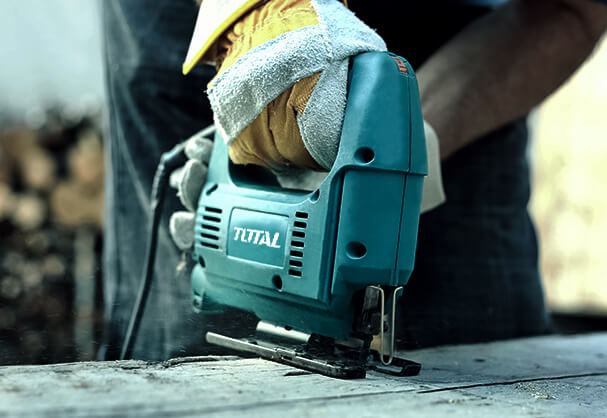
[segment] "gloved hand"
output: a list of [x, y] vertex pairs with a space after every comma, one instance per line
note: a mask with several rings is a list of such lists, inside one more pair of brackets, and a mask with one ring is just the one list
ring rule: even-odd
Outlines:
[[229, 147], [230, 158], [237, 164], [258, 164], [279, 172], [290, 166], [317, 170], [330, 168], [336, 157], [346, 105], [346, 88], [349, 58], [362, 52], [387, 50], [384, 41], [337, 0], [279, 0], [263, 1], [227, 0], [204, 0], [201, 6], [195, 31], [184, 67], [185, 74], [201, 60], [214, 62], [219, 71], [208, 87], [208, 94], [214, 114], [215, 124]]
[[426, 140], [426, 146], [428, 166], [428, 175], [424, 180], [420, 212], [424, 213], [438, 207], [446, 201], [446, 197], [443, 187], [441, 167], [439, 140], [434, 128], [428, 122], [424, 120], [424, 128]]
[[185, 151], [188, 160], [184, 166], [174, 171], [170, 177], [170, 186], [177, 189], [177, 195], [187, 211], [178, 211], [172, 214], [169, 225], [170, 233], [177, 247], [184, 251], [190, 250], [194, 242], [194, 236], [195, 218], [199, 197], [207, 177], [208, 167], [213, 146], [213, 142], [210, 138], [216, 129], [212, 126], [205, 129], [186, 140]]
[[[382, 39], [336, 0], [272, 0], [268, 1], [222, 0], [203, 0], [193, 36], [183, 70], [186, 74], [200, 61], [215, 63], [219, 73], [209, 84], [208, 94], [214, 113], [215, 123], [229, 147], [229, 156], [234, 163], [262, 165], [273, 170], [283, 186], [307, 189], [313, 189], [324, 177], [304, 172], [288, 170], [293, 167], [317, 170], [330, 168], [336, 158], [345, 111], [348, 64], [350, 56], [366, 51], [381, 51], [387, 49]], [[423, 212], [444, 203], [437, 136], [428, 124], [426, 130], [429, 167], [430, 174], [424, 183]]]

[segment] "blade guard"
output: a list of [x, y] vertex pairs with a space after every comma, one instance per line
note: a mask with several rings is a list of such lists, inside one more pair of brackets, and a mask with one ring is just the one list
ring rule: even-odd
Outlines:
[[369, 285], [401, 286], [408, 282], [414, 263], [423, 181], [427, 171], [426, 148], [417, 82], [413, 70], [405, 60], [390, 53], [370, 52], [354, 57], [349, 75], [347, 106], [337, 158], [330, 172], [316, 191], [310, 193], [279, 188], [272, 174], [257, 166], [235, 166], [229, 161], [227, 148], [221, 137], [216, 137], [206, 182], [198, 205], [194, 257], [197, 262], [192, 274], [192, 294], [194, 307], [208, 310], [216, 304], [227, 305], [254, 312], [261, 319], [280, 325], [336, 338], [347, 338], [352, 330], [354, 318], [354, 295]]

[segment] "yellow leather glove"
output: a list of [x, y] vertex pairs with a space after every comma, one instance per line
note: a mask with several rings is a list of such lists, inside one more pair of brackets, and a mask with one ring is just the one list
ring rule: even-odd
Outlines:
[[[201, 7], [196, 29], [184, 67], [185, 73], [200, 61], [212, 62], [218, 70], [216, 77], [208, 84], [208, 91], [218, 130], [229, 144], [229, 156], [236, 164], [258, 164], [279, 172], [291, 167], [319, 170], [330, 168], [335, 158], [345, 109], [347, 66], [349, 56], [368, 50], [385, 50], [385, 45], [379, 36], [360, 21], [340, 3], [335, 0], [281, 0], [259, 1], [227, 0], [205, 0]], [[316, 108], [306, 111], [309, 101], [320, 103]]]
[[[319, 77], [318, 73], [300, 80], [281, 94], [263, 109], [259, 116], [240, 133], [229, 145], [229, 158], [236, 164], [257, 164], [279, 172], [290, 166], [315, 170], [322, 169], [305, 148], [296, 120], [303, 112]], [[215, 60], [219, 75], [228, 68], [240, 57], [253, 48], [271, 40], [284, 33], [299, 29], [304, 26], [318, 24], [318, 19], [307, 0], [275, 0], [261, 5], [246, 14], [219, 39]]]
[[243, 130], [231, 143], [229, 147], [229, 157], [235, 164], [254, 164], [264, 166], [278, 172], [282, 171], [286, 167], [295, 167], [316, 170], [322, 170], [321, 166], [314, 160], [305, 147], [296, 120], [304, 111], [314, 86], [319, 78], [317, 74], [299, 81], [266, 106], [256, 119]]
[[[322, 170], [321, 166], [314, 160], [305, 147], [295, 118], [303, 113], [319, 76], [318, 72], [299, 81], [281, 94], [264, 108], [254, 121], [245, 128], [229, 145], [229, 157], [235, 164], [254, 164], [264, 166], [275, 171], [281, 171], [290, 166], [315, 170]], [[318, 20], [309, 0], [276, 0], [267, 2], [250, 11], [238, 20], [217, 42], [214, 59], [218, 72], [216, 77], [228, 68], [239, 58], [253, 48], [269, 41], [284, 33], [293, 31], [305, 26], [318, 24]]]

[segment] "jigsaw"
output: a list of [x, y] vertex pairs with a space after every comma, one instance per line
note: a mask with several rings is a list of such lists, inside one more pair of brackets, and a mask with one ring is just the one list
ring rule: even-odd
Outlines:
[[[197, 311], [217, 312], [224, 305], [252, 312], [260, 319], [255, 337], [243, 340], [212, 332], [206, 334], [207, 342], [337, 378], [363, 378], [369, 369], [400, 376], [417, 375], [422, 365], [393, 356], [397, 301], [413, 270], [424, 178], [428, 171], [424, 130], [417, 81], [409, 63], [401, 57], [387, 52], [367, 52], [352, 58], [349, 72], [347, 104], [337, 158], [330, 171], [314, 191], [283, 189], [273, 174], [262, 167], [231, 164], [224, 140], [216, 133], [206, 182], [198, 202], [193, 256], [196, 263], [191, 276], [192, 304]], [[163, 154], [155, 174], [151, 196], [152, 217], [148, 234], [146, 263], [121, 352], [121, 359], [130, 359], [152, 281], [158, 230], [169, 173], [186, 163], [183, 143]], [[214, 129], [208, 128], [196, 135], [205, 135]]]
[[352, 58], [349, 72], [347, 104], [337, 159], [326, 177], [315, 191], [288, 190], [280, 187], [271, 173], [260, 167], [234, 165], [229, 160], [227, 147], [216, 132], [206, 183], [200, 197], [196, 218], [194, 258], [196, 262], [191, 278], [192, 302], [197, 310], [215, 310], [218, 305], [226, 305], [255, 313], [261, 320], [256, 338], [242, 340], [215, 333], [207, 333], [207, 342], [243, 351], [312, 371], [339, 378], [361, 378], [369, 368], [403, 376], [419, 373], [420, 364], [394, 357], [394, 341], [397, 301], [413, 270], [424, 177], [427, 173], [427, 159], [422, 115], [416, 77], [409, 63], [401, 57], [385, 52], [367, 52]]

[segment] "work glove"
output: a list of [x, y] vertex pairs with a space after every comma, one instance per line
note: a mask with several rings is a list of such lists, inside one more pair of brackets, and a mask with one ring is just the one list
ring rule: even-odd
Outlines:
[[177, 195], [182, 204], [187, 210], [174, 212], [170, 218], [169, 227], [171, 236], [177, 247], [183, 251], [191, 250], [194, 242], [195, 217], [199, 198], [207, 176], [208, 168], [213, 146], [213, 142], [210, 138], [216, 129], [212, 126], [196, 134], [185, 141], [185, 153], [188, 159], [185, 165], [172, 172], [169, 181], [170, 186], [177, 190]]
[[341, 3], [335, 0], [282, 0], [260, 1], [228, 0], [204, 0], [200, 9], [194, 34], [184, 66], [184, 74], [200, 61], [212, 62], [218, 70], [216, 77], [209, 83], [207, 92], [214, 114], [215, 124], [229, 147], [230, 158], [236, 164], [257, 164], [278, 172], [293, 167], [321, 170], [329, 170], [336, 157], [345, 112], [349, 57], [367, 51], [386, 51], [386, 46], [382, 38], [361, 21]]
[[446, 200], [442, 179], [439, 139], [434, 129], [428, 122], [424, 120], [424, 129], [426, 141], [426, 146], [428, 166], [428, 174], [424, 180], [423, 186], [422, 197], [420, 212], [424, 213], [433, 209], [443, 204]]

